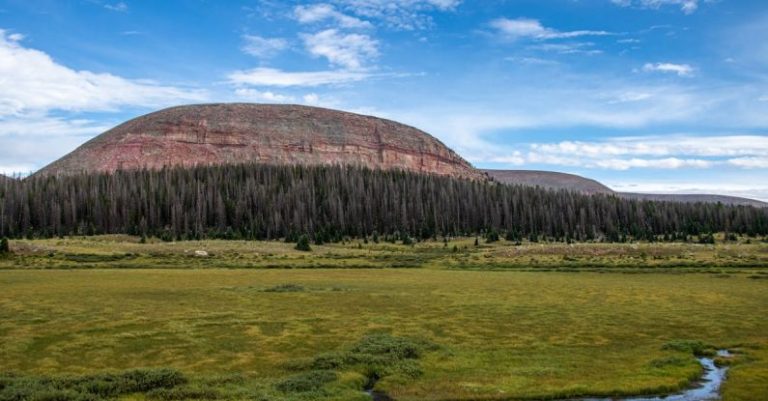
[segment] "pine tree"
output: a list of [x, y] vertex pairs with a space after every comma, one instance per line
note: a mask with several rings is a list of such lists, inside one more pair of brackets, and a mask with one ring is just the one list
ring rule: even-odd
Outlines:
[[312, 250], [310, 244], [309, 237], [306, 235], [301, 235], [299, 238], [297, 243], [295, 249], [300, 251], [309, 252]]

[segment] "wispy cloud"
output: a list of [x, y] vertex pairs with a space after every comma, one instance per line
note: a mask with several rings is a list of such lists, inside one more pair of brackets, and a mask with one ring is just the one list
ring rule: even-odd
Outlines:
[[328, 85], [333, 85], [346, 84], [361, 81], [372, 76], [370, 73], [361, 71], [334, 70], [305, 72], [291, 72], [278, 69], [268, 68], [254, 68], [256, 69], [236, 71], [230, 74], [228, 78], [231, 83], [239, 85], [247, 85], [267, 87], [314, 87]]
[[679, 135], [673, 135], [662, 137], [638, 137], [616, 138], [594, 142], [576, 141], [563, 141], [555, 143], [531, 143], [523, 146], [528, 150], [518, 150], [498, 151], [496, 155], [486, 156], [486, 161], [518, 166], [534, 164], [613, 170], [646, 169], [680, 169], [684, 168], [705, 169], [721, 166], [729, 166], [748, 169], [759, 168], [768, 168], [768, 136], [750, 135], [737, 135], [706, 137]]
[[673, 73], [679, 76], [684, 77], [690, 76], [694, 73], [694, 68], [687, 64], [661, 63], [647, 63], [643, 66], [642, 70], [646, 72], [652, 72]]
[[267, 58], [272, 57], [288, 47], [288, 40], [281, 38], [269, 38], [253, 35], [243, 35], [244, 44], [242, 47], [243, 52], [261, 58]]
[[119, 2], [117, 3], [108, 3], [104, 5], [104, 9], [105, 8], [112, 11], [121, 12], [127, 12], [128, 10], [128, 5], [124, 2]]
[[574, 43], [545, 43], [528, 46], [528, 49], [551, 52], [561, 54], [577, 54], [592, 55], [603, 54], [602, 50], [595, 48], [595, 44], [590, 42], [576, 42]]
[[370, 22], [339, 12], [333, 5], [321, 3], [310, 5], [300, 5], [295, 7], [294, 12], [295, 18], [299, 23], [306, 24], [322, 22], [327, 20], [331, 20], [337, 23], [341, 28], [372, 28], [373, 26]]
[[245, 100], [250, 102], [267, 103], [298, 104], [317, 106], [333, 107], [339, 104], [336, 100], [323, 96], [322, 98], [319, 94], [312, 92], [298, 95], [277, 93], [272, 91], [263, 91], [251, 88], [239, 88], [234, 92], [238, 99]]
[[694, 180], [686, 180], [682, 181], [678, 179], [677, 181], [654, 180], [638, 180], [631, 182], [627, 182], [624, 180], [608, 180], [602, 182], [612, 189], [619, 192], [648, 193], [671, 194], [711, 194], [715, 193], [719, 194], [743, 197], [768, 201], [768, 185], [760, 183], [738, 182], [718, 182]]
[[602, 36], [611, 35], [612, 33], [606, 31], [592, 30], [560, 31], [543, 26], [540, 21], [535, 19], [521, 18], [514, 19], [504, 18], [499, 18], [492, 21], [489, 25], [505, 38], [514, 40], [517, 39], [530, 39], [541, 40], [574, 38], [586, 36]]
[[71, 119], [50, 116], [41, 112], [36, 112], [21, 116], [8, 116], [0, 118], [0, 140], [3, 144], [0, 148], [0, 174], [8, 175], [19, 174], [26, 175], [41, 167], [41, 163], [52, 161], [75, 148], [94, 135], [106, 131], [113, 124], [84, 119]]
[[728, 164], [738, 167], [750, 169], [761, 168], [768, 168], [768, 157], [742, 157], [740, 158], [735, 158], [728, 160]]
[[634, 7], [650, 9], [658, 9], [664, 6], [672, 5], [680, 7], [681, 11], [686, 14], [691, 14], [699, 8], [700, 0], [611, 0], [612, 3], [624, 7]]
[[433, 25], [433, 20], [429, 13], [436, 11], [446, 12], [453, 11], [461, 4], [462, 0], [331, 0], [343, 9], [360, 17], [374, 20], [392, 29], [405, 30], [425, 29]]
[[342, 33], [335, 29], [329, 29], [313, 34], [305, 34], [301, 35], [307, 50], [310, 54], [316, 57], [324, 57], [333, 65], [339, 66], [351, 70], [358, 70], [364, 67], [369, 59], [378, 56], [378, 43], [369, 36], [361, 34], [348, 34]]

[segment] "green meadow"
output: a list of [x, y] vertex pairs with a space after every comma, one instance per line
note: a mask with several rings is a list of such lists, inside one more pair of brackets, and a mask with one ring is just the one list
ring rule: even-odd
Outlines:
[[0, 399], [83, 400], [113, 399], [140, 400], [221, 399], [231, 400], [368, 400], [367, 383], [396, 400], [538, 400], [668, 393], [689, 387], [702, 373], [695, 355], [726, 348], [734, 352], [727, 380], [721, 392], [725, 401], [768, 400], [768, 245], [756, 241], [711, 245], [675, 244], [548, 244], [474, 243], [474, 238], [403, 245], [352, 242], [314, 247], [311, 253], [295, 251], [292, 244], [273, 242], [222, 242], [142, 243], [126, 236], [12, 242], [13, 255], [0, 257]]

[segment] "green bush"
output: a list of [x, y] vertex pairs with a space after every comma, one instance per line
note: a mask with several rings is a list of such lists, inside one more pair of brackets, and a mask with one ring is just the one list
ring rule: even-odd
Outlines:
[[704, 356], [714, 356], [716, 352], [715, 348], [700, 341], [694, 340], [674, 340], [665, 344], [661, 349], [689, 353], [699, 357]]
[[95, 401], [112, 398], [125, 394], [148, 392], [157, 389], [169, 389], [186, 382], [186, 378], [179, 372], [172, 369], [163, 368], [159, 369], [137, 369], [115, 374], [111, 373], [82, 376], [55, 376], [33, 377], [3, 376], [0, 380], [0, 401]]
[[307, 235], [301, 235], [298, 239], [295, 249], [301, 251], [303, 251], [308, 252], [312, 250], [311, 248], [309, 239]]
[[686, 365], [691, 362], [685, 358], [671, 356], [654, 360], [649, 364], [655, 368], [663, 368], [672, 366], [675, 367], [681, 367]]
[[314, 370], [311, 371], [292, 376], [284, 380], [277, 384], [276, 388], [280, 391], [287, 393], [294, 392], [305, 392], [316, 391], [326, 384], [337, 380], [337, 375], [335, 372], [328, 370]]

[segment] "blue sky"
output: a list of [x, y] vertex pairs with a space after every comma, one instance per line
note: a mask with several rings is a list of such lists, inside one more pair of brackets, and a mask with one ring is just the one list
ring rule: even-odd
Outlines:
[[645, 192], [712, 192], [768, 199], [768, 4], [763, 0], [419, 0], [229, 1], [197, 0], [0, 0], [0, 172], [31, 172], [58, 158], [92, 137], [125, 120], [167, 106], [190, 103], [221, 102], [300, 103], [381, 116], [413, 125], [433, 134], [477, 166], [489, 168], [538, 169], [571, 172], [595, 178], [618, 190]]

